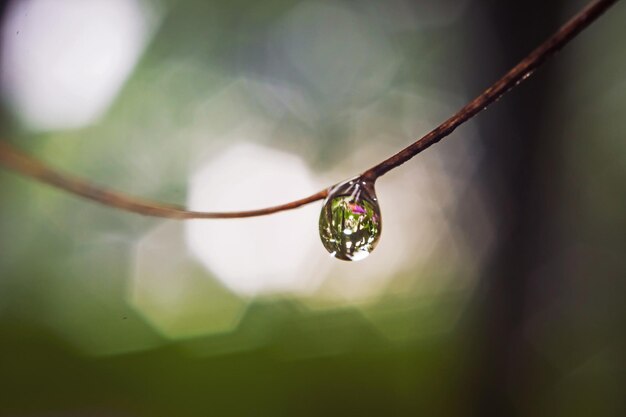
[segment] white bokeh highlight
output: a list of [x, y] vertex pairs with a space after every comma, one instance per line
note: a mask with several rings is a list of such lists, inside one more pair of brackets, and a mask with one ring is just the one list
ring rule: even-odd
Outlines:
[[[437, 247], [444, 241], [448, 242], [448, 260], [452, 266], [459, 255], [451, 241], [444, 211], [445, 204], [441, 199], [443, 194], [449, 191], [451, 185], [443, 178], [438, 178], [423, 165], [408, 164], [401, 169], [388, 174], [377, 182], [376, 191], [381, 208], [382, 228], [380, 240], [375, 250], [364, 260], [357, 262], [343, 262], [330, 258], [322, 261], [320, 265], [327, 266], [328, 271], [324, 281], [316, 295], [319, 301], [343, 304], [355, 304], [372, 303], [387, 292], [390, 281], [403, 274], [409, 274], [413, 276], [428, 263]], [[371, 153], [380, 155], [385, 153], [371, 149]]]
[[[468, 146], [478, 135], [471, 123], [464, 127], [463, 138], [438, 145], [380, 178], [376, 183], [376, 191], [381, 210], [382, 232], [377, 248], [363, 261], [350, 263], [326, 260], [319, 261], [328, 272], [313, 299], [304, 301], [313, 308], [322, 308], [340, 305], [372, 305], [383, 296], [403, 295], [408, 293], [435, 294], [473, 284], [470, 279], [461, 279], [461, 275], [469, 278], [471, 266], [477, 265], [478, 254], [486, 253], [491, 243], [492, 227], [482, 206], [480, 190], [476, 189], [471, 180], [479, 157], [479, 145]], [[354, 112], [350, 152], [335, 168], [332, 179], [347, 178], [388, 156], [411, 141], [411, 137], [426, 131], [457, 108], [447, 102], [455, 99], [443, 93], [418, 95], [395, 90], [388, 93], [371, 105]], [[485, 237], [485, 244], [468, 248], [455, 228], [455, 211], [462, 197], [464, 209], [474, 213], [475, 222]], [[362, 146], [363, 138], [372, 138], [372, 141]]]
[[38, 131], [78, 128], [91, 123], [98, 119], [109, 106], [134, 67], [146, 45], [156, 21], [156, 13], [143, 2], [136, 0], [14, 0], [9, 6], [2, 32], [1, 81], [3, 97], [12, 105], [20, 119], [31, 129]]
[[155, 329], [164, 336], [171, 339], [178, 339], [230, 332], [236, 329], [246, 310], [248, 304], [210, 278], [189, 252], [184, 237], [184, 227], [180, 222], [164, 221], [146, 233], [135, 245], [133, 253], [133, 273], [129, 288], [129, 304]]
[[[317, 223], [320, 207], [316, 203], [295, 210], [262, 217], [226, 220], [193, 220], [186, 223], [187, 241], [192, 253], [226, 286], [240, 295], [249, 296], [276, 294], [306, 294], [315, 289], [318, 281], [323, 275], [323, 269], [316, 263], [323, 252], [317, 230]], [[188, 201], [188, 207], [193, 210], [214, 211], [237, 211], [274, 205], [300, 198], [318, 191], [323, 186], [313, 176], [306, 164], [295, 155], [254, 144], [238, 143], [227, 149], [196, 172], [191, 179]], [[233, 138], [235, 142], [249, 135], [244, 132], [234, 132]]]

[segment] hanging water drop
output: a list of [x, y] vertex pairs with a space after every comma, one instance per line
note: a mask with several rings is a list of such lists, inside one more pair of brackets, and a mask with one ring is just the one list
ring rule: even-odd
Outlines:
[[325, 201], [320, 215], [319, 224], [320, 237], [324, 246], [332, 256], [342, 260], [351, 261], [356, 261], [366, 258], [375, 247], [380, 236], [382, 224], [380, 210], [374, 188], [374, 184], [359, 177], [343, 182], [331, 188]]

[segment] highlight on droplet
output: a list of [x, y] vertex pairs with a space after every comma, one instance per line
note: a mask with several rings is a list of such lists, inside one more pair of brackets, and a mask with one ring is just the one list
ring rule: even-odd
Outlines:
[[378, 205], [373, 183], [366, 181], [361, 178], [355, 178], [334, 186], [330, 191], [325, 201], [320, 215], [319, 224], [320, 237], [324, 246], [332, 256], [342, 260], [351, 261], [357, 261], [366, 258], [374, 249], [379, 239], [382, 228], [380, 209]]

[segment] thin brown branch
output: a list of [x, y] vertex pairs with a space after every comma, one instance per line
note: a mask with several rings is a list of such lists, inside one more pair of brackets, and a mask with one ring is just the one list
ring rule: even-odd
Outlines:
[[326, 198], [327, 190], [321, 191], [308, 197], [281, 205], [255, 210], [236, 212], [205, 212], [189, 211], [181, 207], [142, 199], [131, 196], [96, 185], [77, 177], [62, 173], [17, 149], [5, 141], [0, 141], [0, 164], [25, 176], [30, 177], [63, 190], [100, 203], [123, 210], [150, 216], [178, 219], [240, 218], [260, 216], [293, 209]]
[[514, 67], [505, 75], [454, 115], [423, 137], [391, 157], [385, 160], [364, 172], [363, 176], [374, 180], [409, 160], [421, 152], [450, 134], [459, 126], [468, 121], [508, 92], [531, 76], [534, 71], [605, 12], [609, 8], [620, 0], [599, 0], [590, 4], [582, 10], [554, 34]]
[[[196, 219], [239, 218], [261, 216], [297, 208], [310, 203], [324, 199], [328, 194], [328, 188], [308, 197], [280, 205], [256, 210], [233, 212], [207, 212], [189, 211], [181, 207], [147, 200], [131, 196], [93, 184], [80, 178], [61, 172], [24, 153], [5, 141], [0, 141], [0, 164], [23, 175], [91, 200], [119, 209], [144, 215], [177, 219]], [[599, 0], [591, 3], [524, 59], [499, 80], [454, 115], [423, 137], [399, 152], [364, 172], [361, 176], [372, 181], [404, 163], [432, 145], [451, 134], [456, 128], [472, 118], [512, 89], [527, 79], [534, 71], [599, 17], [619, 0]]]

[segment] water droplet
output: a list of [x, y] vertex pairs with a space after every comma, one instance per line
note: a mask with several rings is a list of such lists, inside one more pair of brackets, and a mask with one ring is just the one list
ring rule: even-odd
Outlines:
[[380, 210], [375, 193], [374, 184], [361, 178], [356, 178], [338, 184], [329, 190], [329, 194], [325, 201], [320, 215], [319, 226], [320, 236], [324, 246], [332, 256], [342, 260], [351, 261], [358, 261], [368, 256], [375, 247], [381, 234], [382, 227]]

